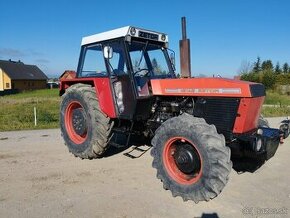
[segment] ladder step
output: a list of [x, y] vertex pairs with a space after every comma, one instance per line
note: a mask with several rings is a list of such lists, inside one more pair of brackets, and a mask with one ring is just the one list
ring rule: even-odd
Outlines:
[[126, 153], [122, 154], [133, 159], [137, 158], [137, 157], [132, 155], [128, 153]]
[[[133, 159], [138, 158], [145, 154], [151, 147], [147, 146], [149, 147], [146, 149], [142, 149], [136, 146], [136, 147], [133, 148], [128, 152], [122, 154]], [[130, 153], [134, 153], [134, 155], [132, 154]], [[138, 153], [139, 151], [139, 155]], [[137, 152], [134, 152], [135, 151]]]
[[132, 150], [137, 150], [141, 152], [144, 152], [147, 151], [138, 147], [136, 147]]

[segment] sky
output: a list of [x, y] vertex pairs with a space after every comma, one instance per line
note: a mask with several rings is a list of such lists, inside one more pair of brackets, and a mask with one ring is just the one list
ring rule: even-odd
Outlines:
[[144, 1], [130, 0], [117, 1], [113, 0], [84, 0], [80, 1], [66, 0], [49, 0], [45, 1], [27, 0], [0, 0], [0, 60], [20, 60], [25, 63], [37, 65], [41, 69], [50, 77], [56, 77], [60, 75], [66, 70], [76, 70], [80, 51], [80, 43], [82, 37], [130, 25], [167, 33], [169, 37], [169, 45], [176, 53], [177, 72], [179, 72], [179, 41], [181, 37], [181, 17], [185, 15], [187, 23], [187, 36], [191, 42], [191, 64], [193, 76], [203, 75], [210, 76], [219, 74], [223, 77], [232, 77], [238, 73], [242, 63], [255, 61], [258, 55], [262, 60], [271, 59], [275, 65], [278, 60], [281, 66], [284, 62], [290, 63], [290, 0], [180, 0], [176, 1], [162, 0], [148, 0]]

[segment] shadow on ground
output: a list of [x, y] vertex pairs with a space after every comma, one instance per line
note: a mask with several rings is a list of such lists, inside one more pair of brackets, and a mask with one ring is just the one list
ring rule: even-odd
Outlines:
[[233, 168], [236, 172], [240, 174], [241, 173], [248, 172], [253, 173], [261, 167], [265, 162], [266, 161], [258, 159], [244, 158], [236, 158], [232, 159], [233, 164]]
[[216, 213], [207, 214], [209, 213], [204, 213], [200, 216], [202, 217], [194, 217], [197, 218], [219, 218], [218, 214]]

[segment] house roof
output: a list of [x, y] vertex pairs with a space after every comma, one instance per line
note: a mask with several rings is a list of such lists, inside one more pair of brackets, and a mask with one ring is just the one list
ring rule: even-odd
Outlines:
[[0, 68], [13, 80], [45, 80], [49, 79], [47, 77], [37, 66], [33, 65], [27, 65], [19, 61], [20, 62], [16, 62], [9, 60], [10, 61], [0, 60]]
[[64, 71], [64, 72], [59, 78], [61, 81], [62, 79], [75, 78], [76, 76], [76, 72], [72, 70], [68, 70]]

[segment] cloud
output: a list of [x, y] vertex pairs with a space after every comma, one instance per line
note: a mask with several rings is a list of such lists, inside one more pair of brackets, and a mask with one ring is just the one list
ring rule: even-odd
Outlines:
[[38, 63], [43, 64], [50, 63], [50, 61], [46, 59], [36, 59], [35, 62]]
[[28, 49], [27, 52], [29, 55], [34, 56], [43, 56], [44, 54], [44, 53], [36, 51], [32, 49]]
[[23, 57], [27, 55], [28, 54], [26, 54], [20, 50], [11, 48], [0, 48], [0, 56], [3, 57], [8, 56], [6, 57], [16, 58]]
[[[32, 49], [27, 49], [23, 50], [12, 48], [3, 47], [1, 48], [0, 46], [0, 57], [3, 58], [5, 57], [11, 59], [9, 58], [13, 58], [17, 59], [29, 56], [31, 57], [35, 57], [44, 56], [44, 53], [36, 51]], [[41, 60], [45, 60], [43, 59], [38, 59]], [[47, 63], [49, 62], [44, 62]]]

